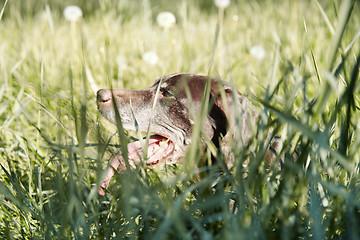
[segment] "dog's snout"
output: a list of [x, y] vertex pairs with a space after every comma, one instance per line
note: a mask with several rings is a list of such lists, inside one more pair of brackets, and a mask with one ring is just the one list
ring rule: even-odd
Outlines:
[[97, 102], [101, 103], [105, 103], [111, 101], [112, 97], [112, 95], [111, 90], [107, 89], [100, 89], [99, 91], [98, 89], [97, 96]]

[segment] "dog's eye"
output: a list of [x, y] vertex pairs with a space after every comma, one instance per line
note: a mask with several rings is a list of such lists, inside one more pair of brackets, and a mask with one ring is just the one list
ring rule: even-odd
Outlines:
[[166, 97], [174, 97], [174, 95], [170, 92], [164, 88], [161, 88], [160, 90], [163, 96]]

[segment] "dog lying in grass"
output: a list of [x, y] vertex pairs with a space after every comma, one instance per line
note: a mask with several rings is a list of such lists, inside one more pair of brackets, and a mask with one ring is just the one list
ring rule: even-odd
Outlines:
[[[231, 154], [231, 139], [237, 139], [244, 146], [248, 144], [255, 131], [259, 113], [251, 104], [248, 99], [223, 81], [214, 77], [184, 73], [170, 75], [160, 78], [149, 88], [141, 90], [120, 90], [102, 89], [97, 92], [97, 101], [99, 112], [107, 119], [116, 124], [117, 114], [119, 114], [123, 128], [129, 131], [150, 132], [146, 154], [143, 153], [145, 139], [140, 139], [127, 144], [129, 166], [134, 168], [143, 160], [149, 168], [161, 167], [167, 164], [174, 164], [182, 161], [191, 144], [193, 127], [197, 122], [201, 120], [201, 142], [211, 141], [213, 145], [224, 153], [226, 166], [230, 168], [235, 162]], [[127, 168], [120, 154], [110, 160], [111, 167], [107, 171], [106, 177], [99, 190], [99, 194], [105, 194], [102, 188], [107, 188], [111, 178], [114, 174], [114, 170], [123, 170]], [[207, 111], [204, 118], [198, 117], [207, 104]], [[209, 94], [203, 94], [207, 89]]]

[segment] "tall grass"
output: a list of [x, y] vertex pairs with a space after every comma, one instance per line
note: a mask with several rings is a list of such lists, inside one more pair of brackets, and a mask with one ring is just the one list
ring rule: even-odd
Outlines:
[[[359, 157], [360, 151], [358, 86], [360, 57], [358, 5], [355, 1], [266, 1], [232, 2], [230, 8], [218, 12], [212, 1], [183, 1], [171, 4], [167, 1], [76, 1], [84, 11], [84, 18], [78, 23], [67, 22], [62, 15], [63, 8], [70, 2], [32, 0], [23, 5], [21, 1], [3, 1], [1, 6], [0, 37], [0, 161], [0, 237], [6, 239], [56, 239], [60, 238], [93, 239], [133, 238], [158, 239], [240, 239], [341, 238], [358, 239], [360, 220]], [[261, 110], [262, 114], [256, 135], [248, 146], [240, 146], [235, 138], [232, 150], [236, 160], [235, 166], [229, 172], [220, 164], [209, 169], [202, 167], [209, 155], [200, 143], [201, 123], [195, 124], [193, 132], [193, 144], [183, 163], [158, 170], [139, 168], [116, 174], [105, 196], [98, 195], [97, 190], [109, 159], [130, 140], [120, 125], [112, 126], [97, 114], [94, 91], [99, 87], [138, 89], [150, 86], [157, 76], [180, 71], [216, 75], [231, 82]], [[279, 135], [282, 148], [271, 167], [265, 164], [264, 159], [267, 143], [265, 136], [270, 128], [273, 138]], [[170, 29], [163, 29], [156, 25], [156, 14], [165, 10], [174, 11], [178, 23]], [[160, 60], [156, 65], [150, 65], [141, 59], [145, 51], [156, 51]], [[257, 59], [249, 51], [255, 45], [261, 45], [267, 53], [263, 59]], [[221, 152], [216, 152], [217, 162], [221, 163], [224, 157]], [[203, 101], [202, 119], [206, 114], [207, 102]]]

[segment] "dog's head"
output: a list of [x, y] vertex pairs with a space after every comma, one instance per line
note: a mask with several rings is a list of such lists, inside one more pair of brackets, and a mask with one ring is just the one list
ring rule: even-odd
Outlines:
[[[151, 136], [149, 142], [146, 162], [148, 166], [171, 164], [181, 161], [189, 147], [191, 140], [192, 127], [196, 122], [201, 109], [201, 100], [204, 95], [204, 89], [209, 80], [209, 100], [209, 110], [206, 118], [203, 123], [202, 135], [204, 139], [211, 139], [216, 147], [222, 145], [221, 138], [234, 132], [229, 130], [235, 123], [235, 113], [242, 115], [238, 119], [242, 126], [240, 139], [245, 143], [250, 139], [253, 131], [248, 128], [249, 122], [253, 121], [257, 114], [255, 110], [251, 108], [247, 99], [217, 78], [199, 75], [181, 73], [166, 76], [158, 79], [152, 87], [141, 90], [118, 90], [102, 89], [98, 91], [97, 96], [98, 109], [103, 116], [111, 122], [116, 123], [116, 107], [125, 130], [147, 132], [150, 128]], [[129, 159], [135, 163], [140, 161], [143, 155], [141, 141], [134, 141], [128, 145]], [[234, 106], [238, 106], [238, 110], [234, 111]]]

